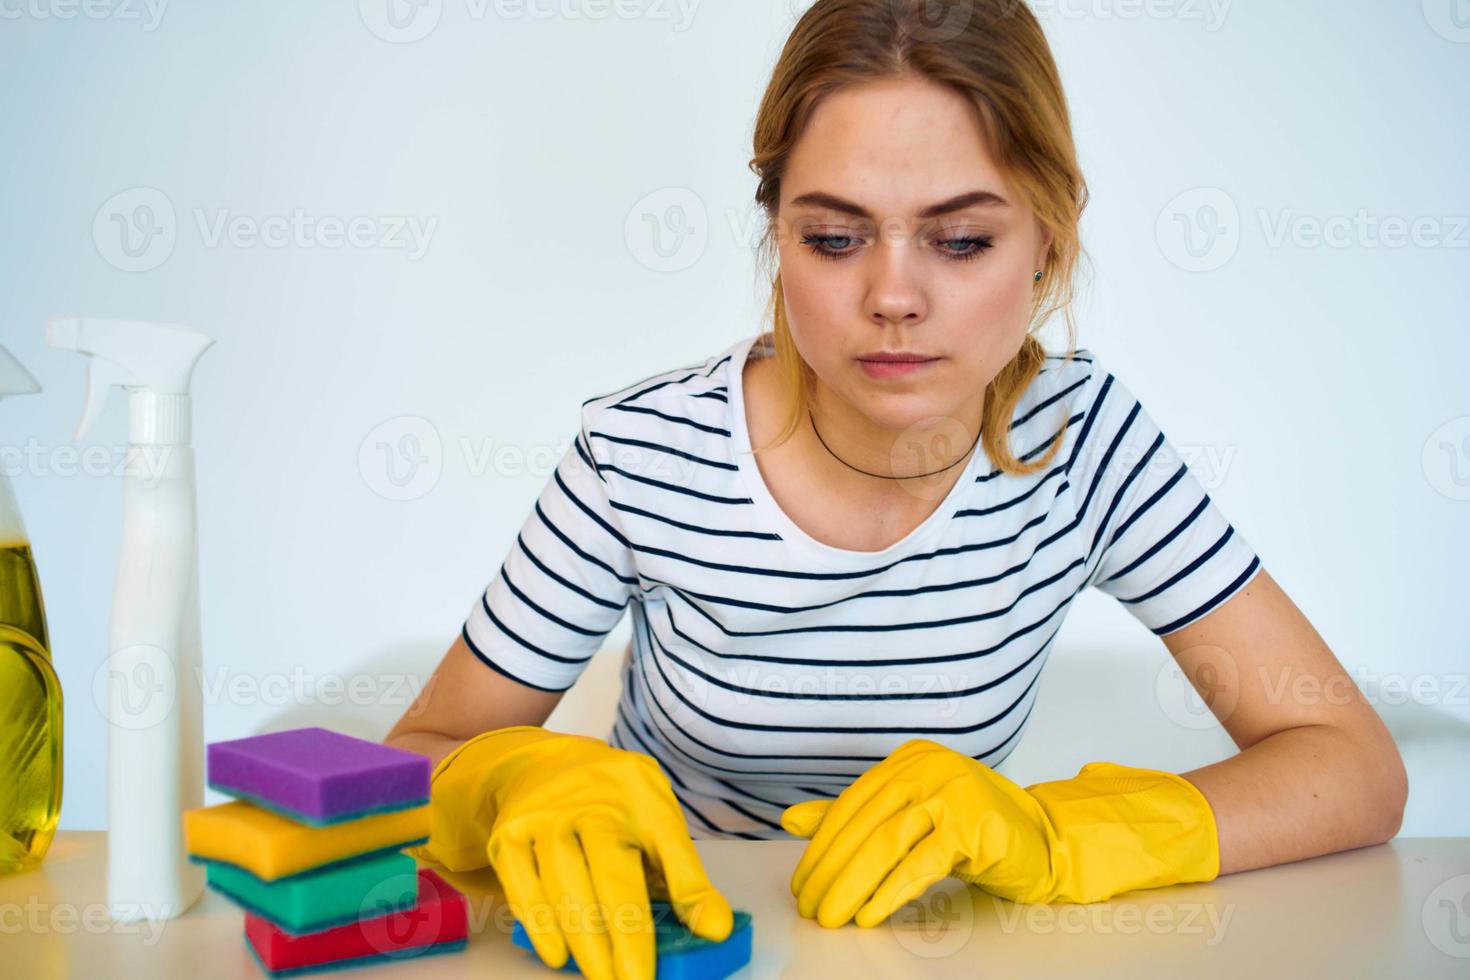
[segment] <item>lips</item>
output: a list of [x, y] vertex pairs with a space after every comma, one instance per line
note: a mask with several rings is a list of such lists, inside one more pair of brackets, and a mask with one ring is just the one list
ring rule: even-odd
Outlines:
[[862, 361], [880, 363], [918, 363], [938, 359], [932, 356], [909, 352], [875, 352], [865, 355], [861, 355], [858, 359]]
[[938, 362], [938, 358], [919, 357], [918, 359], [859, 359], [860, 368], [871, 378], [880, 379], [899, 378], [922, 372]]

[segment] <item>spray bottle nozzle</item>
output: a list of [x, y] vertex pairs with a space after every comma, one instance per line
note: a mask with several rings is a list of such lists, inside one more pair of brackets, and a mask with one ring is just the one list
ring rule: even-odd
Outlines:
[[187, 440], [187, 397], [192, 371], [200, 355], [215, 341], [205, 334], [187, 326], [137, 321], [53, 316], [46, 323], [47, 342], [56, 348], [74, 350], [89, 356], [88, 387], [82, 416], [73, 438], [79, 441], [99, 414], [109, 388], [113, 385], [152, 393], [167, 401], [174, 411], [152, 412], [133, 441]]

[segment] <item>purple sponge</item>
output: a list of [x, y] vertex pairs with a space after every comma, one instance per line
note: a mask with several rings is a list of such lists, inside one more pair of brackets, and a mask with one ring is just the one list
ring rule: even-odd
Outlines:
[[208, 744], [207, 748], [207, 781], [210, 788], [266, 808], [296, 821], [314, 826], [334, 824], [373, 814], [425, 805], [429, 802], [431, 765], [426, 756], [317, 727], [303, 728]]

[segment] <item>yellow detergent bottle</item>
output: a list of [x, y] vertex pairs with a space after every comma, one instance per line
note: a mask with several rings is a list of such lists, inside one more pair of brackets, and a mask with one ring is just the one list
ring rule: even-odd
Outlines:
[[[6, 473], [0, 470], [0, 874], [28, 870], [40, 864], [54, 835], [60, 811], [63, 780], [62, 753], [62, 690], [50, 660], [49, 643], [39, 579], [14, 493]], [[0, 345], [0, 397], [39, 392], [37, 381]]]

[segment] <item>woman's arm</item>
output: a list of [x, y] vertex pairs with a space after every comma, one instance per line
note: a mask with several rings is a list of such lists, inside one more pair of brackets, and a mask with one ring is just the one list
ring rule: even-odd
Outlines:
[[1218, 825], [1221, 875], [1387, 841], [1400, 827], [1407, 793], [1407, 780], [1401, 757], [1388, 730], [1311, 624], [1264, 568], [1244, 589], [1199, 621], [1164, 637], [1165, 645], [1241, 751], [1232, 758], [1182, 774], [1208, 798]]
[[543, 724], [564, 692], [548, 692], [519, 683], [480, 661], [469, 648], [462, 634], [456, 638], [422, 691], [385, 738], [384, 743], [428, 756], [434, 766], [460, 743], [485, 731], [514, 726]]

